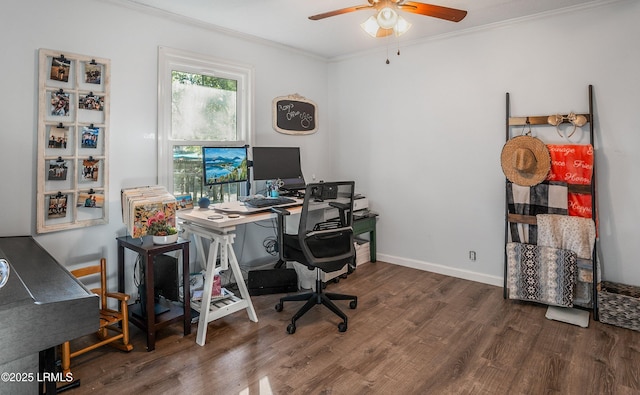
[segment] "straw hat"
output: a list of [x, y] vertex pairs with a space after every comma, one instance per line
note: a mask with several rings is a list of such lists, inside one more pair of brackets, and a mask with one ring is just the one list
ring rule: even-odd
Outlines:
[[531, 186], [536, 185], [545, 180], [550, 170], [551, 164], [550, 154], [548, 148], [540, 139], [526, 135], [522, 135], [511, 139], [504, 145], [501, 155], [501, 165], [506, 178], [516, 184], [524, 186]]

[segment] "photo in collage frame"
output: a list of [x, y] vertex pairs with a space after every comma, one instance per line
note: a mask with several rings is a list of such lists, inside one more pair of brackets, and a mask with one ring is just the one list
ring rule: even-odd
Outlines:
[[38, 159], [40, 169], [38, 173], [38, 205], [37, 234], [104, 223], [108, 223], [105, 199], [107, 190], [106, 179], [106, 158], [109, 104], [109, 60], [45, 49], [39, 49], [40, 88], [38, 138], [41, 155]]
[[76, 204], [77, 207], [90, 209], [103, 208], [104, 206], [104, 195], [105, 194], [91, 190], [88, 191], [80, 191], [78, 194], [78, 198]]
[[48, 164], [48, 175], [47, 179], [51, 181], [62, 181], [67, 180], [68, 170], [68, 161], [61, 159], [57, 159], [55, 160], [50, 160]]
[[71, 67], [71, 61], [63, 56], [52, 58], [52, 61], [50, 71], [50, 79], [54, 81], [69, 82], [70, 71]]
[[81, 132], [80, 147], [82, 148], [97, 149], [98, 145], [98, 142], [100, 134], [100, 128], [92, 125], [88, 126], [83, 126]]
[[84, 159], [81, 161], [82, 165], [80, 168], [80, 175], [79, 182], [97, 182], [99, 177], [100, 163], [99, 159], [88, 158], [90, 159]]
[[48, 208], [47, 213], [47, 219], [63, 218], [67, 216], [67, 209], [68, 195], [59, 193], [54, 195], [49, 195], [46, 203]]
[[69, 135], [69, 127], [63, 126], [52, 126], [49, 131], [48, 142], [48, 148], [59, 149], [65, 149], [68, 147]]

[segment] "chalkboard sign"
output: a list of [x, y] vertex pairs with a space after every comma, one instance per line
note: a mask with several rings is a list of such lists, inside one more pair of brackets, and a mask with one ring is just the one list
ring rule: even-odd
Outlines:
[[314, 102], [296, 94], [296, 95], [277, 97], [273, 100], [273, 126], [275, 130], [281, 133], [298, 135], [311, 134], [316, 132], [318, 127], [317, 112], [317, 107]]

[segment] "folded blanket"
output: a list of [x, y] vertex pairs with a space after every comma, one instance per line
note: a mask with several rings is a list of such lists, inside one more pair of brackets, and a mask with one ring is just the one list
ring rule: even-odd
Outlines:
[[507, 243], [506, 247], [508, 271], [507, 284], [510, 299], [528, 300], [553, 305], [569, 307], [573, 307], [574, 289], [576, 278], [576, 254], [572, 251], [549, 247], [518, 243]]
[[548, 181], [563, 181], [570, 184], [583, 185], [587, 185], [591, 184], [593, 169], [593, 161], [594, 149], [592, 145], [547, 145], [551, 158], [551, 169], [547, 177]]
[[593, 208], [592, 198], [590, 194], [584, 194], [572, 192], [568, 193], [569, 211], [569, 215], [574, 216], [588, 218], [592, 218], [593, 212], [592, 214]]
[[[551, 168], [546, 180], [551, 181], [563, 181], [568, 184], [579, 185], [590, 185], [592, 180], [594, 159], [594, 149], [592, 145], [547, 145], [551, 158]], [[592, 217], [592, 200], [590, 195], [571, 192], [568, 194], [569, 208], [569, 215], [590, 218]]]
[[594, 221], [590, 218], [584, 218], [572, 216], [547, 214], [540, 214], [536, 216], [537, 220], [537, 239], [538, 245], [571, 250], [575, 252], [578, 258], [590, 260], [592, 257], [596, 234], [595, 225]]
[[592, 283], [593, 281], [593, 261], [590, 259], [585, 259], [577, 258], [577, 282]]
[[590, 218], [583, 218], [574, 216], [552, 215], [548, 215], [542, 214], [537, 216], [538, 234], [538, 245], [571, 250], [577, 254], [577, 282], [575, 286], [574, 299], [574, 304], [587, 307], [591, 307], [592, 299], [593, 265], [592, 255], [595, 244], [596, 233], [594, 221]]
[[[525, 186], [521, 186], [510, 182], [507, 183], [507, 198], [508, 212], [512, 214], [517, 214], [533, 216], [540, 214], [568, 214], [568, 195], [567, 184], [564, 182], [552, 182], [546, 181], [537, 185], [529, 187]], [[510, 223], [510, 231], [509, 240], [513, 242], [536, 244], [537, 240], [537, 229], [536, 225], [531, 225], [515, 223]]]

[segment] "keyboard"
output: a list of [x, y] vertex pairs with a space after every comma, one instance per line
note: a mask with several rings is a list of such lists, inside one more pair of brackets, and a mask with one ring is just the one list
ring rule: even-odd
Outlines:
[[263, 198], [257, 197], [247, 198], [244, 202], [245, 206], [256, 208], [261, 208], [281, 205], [284, 204], [294, 203], [297, 201], [290, 198], [279, 196], [281, 197], [261, 197]]

